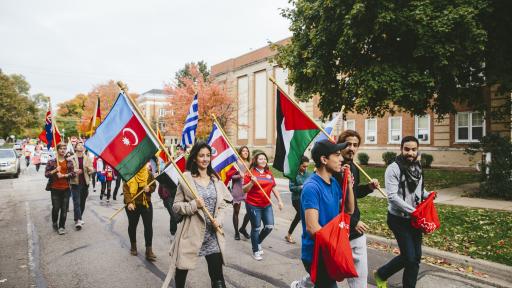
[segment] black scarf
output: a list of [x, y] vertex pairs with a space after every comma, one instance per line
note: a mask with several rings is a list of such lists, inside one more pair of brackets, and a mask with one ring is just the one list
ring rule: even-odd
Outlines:
[[[422, 168], [420, 162], [415, 159], [413, 162], [408, 161], [403, 155], [396, 156], [396, 161], [399, 166], [400, 170], [405, 176], [405, 182], [410, 193], [414, 193], [418, 185], [422, 175]], [[399, 180], [402, 181], [402, 179]]]

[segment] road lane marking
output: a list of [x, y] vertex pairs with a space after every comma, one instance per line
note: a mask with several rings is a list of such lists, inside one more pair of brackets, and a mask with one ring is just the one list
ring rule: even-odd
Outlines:
[[45, 279], [42, 274], [39, 267], [40, 257], [39, 241], [38, 236], [36, 232], [34, 224], [32, 222], [30, 214], [30, 207], [28, 202], [25, 202], [26, 216], [27, 225], [28, 253], [28, 267], [29, 265], [31, 275], [35, 282], [37, 288], [47, 288], [48, 286]]

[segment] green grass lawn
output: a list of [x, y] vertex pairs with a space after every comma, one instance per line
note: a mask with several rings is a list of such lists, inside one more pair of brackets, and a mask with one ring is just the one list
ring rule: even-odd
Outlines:
[[[470, 208], [448, 205], [436, 204], [437, 209], [441, 223], [441, 228], [432, 234], [424, 236], [424, 245], [442, 250], [451, 252], [476, 258], [484, 259], [512, 266], [512, 213], [504, 211]], [[384, 236], [390, 238], [394, 238], [386, 223], [387, 207], [387, 200], [374, 197], [366, 197], [357, 201], [362, 214], [361, 219], [370, 226], [370, 234]]]
[[[425, 169], [424, 173], [425, 177], [425, 188], [430, 191], [450, 187], [457, 186], [463, 184], [475, 182], [479, 182], [479, 174], [475, 171], [466, 171], [443, 169]], [[384, 187], [384, 179], [385, 167], [366, 166], [362, 168], [372, 177], [377, 178]], [[284, 178], [283, 174], [272, 167], [270, 167], [275, 178]], [[366, 180], [361, 172], [361, 181], [363, 184]], [[307, 170], [313, 171], [314, 165], [310, 165]]]

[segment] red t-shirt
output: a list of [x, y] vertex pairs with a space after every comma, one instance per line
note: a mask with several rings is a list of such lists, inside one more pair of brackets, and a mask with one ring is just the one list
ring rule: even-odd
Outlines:
[[[246, 203], [258, 207], [265, 207], [271, 204], [269, 201], [263, 194], [260, 188], [255, 183], [247, 193], [246, 199]], [[273, 187], [276, 185], [275, 180], [270, 170], [264, 171], [261, 173], [256, 169], [254, 168], [250, 170], [254, 176], [257, 177], [259, 183], [269, 198]], [[248, 184], [251, 180], [251, 175], [248, 173], [246, 173], [244, 178], [243, 185]]]

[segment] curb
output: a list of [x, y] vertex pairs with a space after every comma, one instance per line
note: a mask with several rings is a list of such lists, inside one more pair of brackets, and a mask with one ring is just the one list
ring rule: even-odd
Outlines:
[[[453, 263], [468, 266], [472, 266], [474, 270], [493, 276], [488, 278], [483, 279], [476, 277], [478, 279], [485, 282], [489, 282], [494, 283], [491, 278], [495, 277], [502, 281], [496, 284], [502, 285], [504, 281], [511, 285], [507, 287], [512, 287], [512, 267], [502, 264], [474, 258], [449, 252], [444, 251], [426, 246], [422, 246], [423, 254], [445, 259]], [[396, 241], [379, 236], [368, 234], [366, 234], [368, 240], [395, 247], [397, 247]], [[476, 276], [468, 276], [472, 278]]]

